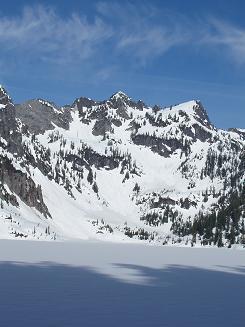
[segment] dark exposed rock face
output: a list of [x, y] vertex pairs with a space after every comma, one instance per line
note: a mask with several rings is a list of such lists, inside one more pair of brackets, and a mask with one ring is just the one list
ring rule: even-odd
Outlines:
[[97, 119], [94, 125], [93, 130], [93, 132], [92, 130], [93, 135], [98, 136], [100, 135], [103, 136], [106, 134], [104, 133], [111, 131], [111, 126], [112, 128], [111, 122], [110, 120], [105, 117], [105, 118], [98, 120]]
[[10, 193], [2, 183], [0, 185], [0, 194], [1, 204], [3, 200], [4, 201], [8, 204], [10, 203], [12, 205], [16, 207], [20, 206], [19, 205], [19, 204], [15, 195]]
[[196, 207], [197, 203], [194, 201], [192, 201], [187, 198], [186, 197], [183, 201], [181, 198], [180, 204], [182, 208], [186, 209], [190, 209], [191, 205], [192, 206]]
[[[127, 107], [128, 106], [139, 110], [143, 110], [144, 106], [145, 107], [147, 106], [140, 100], [137, 102], [134, 101], [124, 93], [120, 91], [111, 96], [107, 103], [110, 107], [115, 108], [121, 110], [122, 113], [124, 108], [125, 110]], [[125, 118], [127, 117], [122, 117]]]
[[[177, 137], [173, 134], [164, 136], [156, 136], [155, 132], [151, 134], [147, 133], [143, 135], [140, 131], [141, 125], [133, 121], [130, 122], [128, 129], [132, 131], [131, 137], [133, 142], [138, 145], [143, 145], [149, 147], [153, 151], [165, 157], [168, 157], [178, 149], [179, 149], [187, 155], [190, 150], [190, 145], [198, 140], [204, 142], [211, 141], [213, 127], [210, 122], [206, 112], [200, 102], [196, 102], [193, 107], [193, 111], [192, 115], [180, 109], [173, 115], [164, 116], [160, 112], [160, 107], [155, 106], [150, 114], [147, 111], [145, 117], [151, 125], [157, 128], [163, 128], [168, 126], [171, 131], [171, 124], [175, 125], [178, 123], [179, 132], [181, 132], [181, 137]], [[195, 120], [192, 117], [194, 112]]]
[[[42, 195], [41, 187], [40, 185], [36, 186], [32, 179], [20, 170], [16, 169], [11, 162], [7, 157], [0, 157], [0, 162], [1, 184], [5, 184], [9, 187], [10, 191], [17, 195], [24, 203], [30, 207], [34, 207], [47, 218], [51, 217], [47, 207], [44, 203]], [[12, 200], [11, 203], [17, 205], [17, 203]]]
[[18, 154], [20, 157], [22, 154], [22, 150], [21, 143], [22, 139], [21, 134], [18, 130], [18, 126], [15, 115], [16, 115], [15, 108], [13, 104], [11, 99], [4, 88], [0, 87], [0, 136], [6, 141], [4, 145], [3, 143], [3, 148], [7, 148], [10, 152]]
[[200, 101], [196, 101], [196, 105], [194, 106], [194, 110], [196, 114], [196, 120], [198, 121], [205, 126], [209, 128], [211, 127], [211, 123], [209, 119], [208, 115], [201, 102]]
[[23, 145], [23, 152], [22, 161], [23, 165], [30, 165], [34, 167], [35, 169], [36, 167], [46, 176], [47, 176], [51, 173], [52, 169], [52, 167], [50, 161], [50, 154], [48, 150], [43, 147], [39, 144], [38, 146], [34, 145], [36, 156], [34, 157], [29, 148], [25, 145]]
[[162, 156], [167, 157], [169, 157], [175, 150], [180, 149], [184, 152], [188, 151], [188, 146], [183, 144], [182, 142], [176, 139], [169, 139], [159, 138], [151, 135], [141, 134], [135, 134], [137, 135], [132, 135], [132, 140], [135, 144], [139, 145], [143, 145], [147, 147], [150, 147], [152, 151], [157, 153]]
[[128, 107], [130, 107], [139, 110], [143, 110], [145, 104], [141, 101], [135, 102], [125, 94], [122, 92], [118, 92], [111, 96], [108, 100], [97, 102], [87, 98], [79, 98], [73, 103], [72, 107], [77, 108], [81, 119], [82, 123], [89, 124], [90, 122], [95, 120], [92, 134], [99, 137], [99, 135], [104, 136], [108, 132], [113, 133], [113, 125], [117, 127], [121, 126], [123, 121], [132, 119], [131, 118], [128, 112]]
[[0, 134], [4, 139], [8, 141], [11, 137], [11, 136], [16, 130], [17, 126], [15, 118], [15, 109], [10, 98], [4, 89], [0, 87]]
[[197, 139], [201, 141], [201, 142], [205, 142], [211, 138], [212, 136], [212, 134], [206, 130], [201, 127], [201, 126], [197, 124], [193, 124], [193, 127], [195, 131], [195, 138], [193, 139], [197, 140]]
[[5, 105], [12, 104], [12, 101], [10, 97], [6, 91], [1, 85], [0, 88], [0, 103], [1, 105]]
[[116, 111], [118, 115], [119, 116], [124, 119], [128, 119], [127, 120], [130, 118], [127, 111], [127, 108], [123, 106], [120, 106], [120, 108], [119, 106], [117, 110], [116, 108]]
[[156, 208], [163, 208], [168, 205], [171, 205], [172, 206], [176, 204], [176, 201], [168, 197], [166, 198], [159, 196], [158, 200], [151, 201], [150, 207], [151, 209]]
[[76, 99], [72, 105], [73, 108], [78, 108], [76, 109], [80, 110], [84, 108], [82, 107], [91, 108], [97, 104], [99, 103], [91, 99], [85, 97], [81, 97], [77, 99]]
[[[48, 209], [44, 203], [40, 186], [36, 186], [33, 180], [25, 173], [20, 170], [16, 169], [11, 161], [8, 157], [1, 155], [0, 160], [1, 187], [0, 196], [1, 198], [15, 206], [18, 206], [17, 196], [27, 205], [35, 208], [46, 217], [50, 216]], [[1, 144], [2, 148], [6, 149], [15, 157], [20, 159], [24, 162], [25, 158], [28, 158], [28, 154], [22, 142], [22, 138], [16, 118], [16, 109], [6, 91], [2, 88], [0, 88], [0, 136], [6, 141]], [[3, 188], [5, 183], [13, 194], [9, 194], [9, 192]], [[27, 130], [25, 124], [21, 127]], [[24, 118], [21, 123], [25, 123]], [[31, 164], [31, 160], [27, 164]], [[28, 117], [29, 112], [27, 114]]]
[[208, 131], [204, 128], [198, 124], [196, 124], [196, 123], [191, 126], [193, 127], [181, 126], [180, 128], [184, 135], [186, 135], [192, 138], [193, 142], [200, 140], [201, 142], [205, 142], [211, 138], [212, 136], [211, 132]]
[[136, 122], [134, 120], [130, 122], [127, 129], [128, 130], [132, 132], [132, 135], [136, 135], [137, 134], [140, 127], [140, 124]]
[[20, 105], [16, 105], [16, 117], [20, 119], [27, 127], [30, 132], [36, 134], [43, 133], [47, 130], [51, 130], [55, 128], [53, 124], [65, 129], [69, 129], [69, 124], [71, 120], [71, 113], [69, 107], [60, 108], [54, 104], [38, 99], [40, 100], [31, 100], [25, 103]]
[[79, 166], [80, 167], [84, 167], [90, 170], [91, 166], [95, 166], [98, 169], [103, 168], [114, 169], [118, 167], [119, 165], [119, 160], [117, 160], [111, 156], [106, 156], [95, 152], [91, 149], [90, 148], [86, 148], [85, 150], [84, 148], [83, 155], [81, 156], [72, 154], [68, 154], [65, 159], [67, 160], [65, 161], [72, 162], [73, 164], [73, 169], [78, 170], [80, 170]]
[[245, 129], [242, 130], [237, 128], [231, 128], [228, 130], [237, 134], [244, 140], [245, 140]]
[[113, 125], [117, 126], [115, 127], [119, 127], [123, 124], [122, 123], [119, 119], [113, 118], [111, 121]]

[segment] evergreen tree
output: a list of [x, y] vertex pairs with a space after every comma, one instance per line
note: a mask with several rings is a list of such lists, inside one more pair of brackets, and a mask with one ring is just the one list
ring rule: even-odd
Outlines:
[[92, 188], [93, 190], [97, 195], [98, 191], [98, 187], [96, 183], [97, 182], [94, 182]]
[[140, 190], [140, 185], [139, 187], [138, 183], [136, 183], [133, 189], [133, 191], [137, 193], [138, 194]]
[[87, 181], [90, 182], [88, 183], [92, 185], [93, 181], [93, 173], [91, 168], [90, 167], [89, 172], [87, 177]]

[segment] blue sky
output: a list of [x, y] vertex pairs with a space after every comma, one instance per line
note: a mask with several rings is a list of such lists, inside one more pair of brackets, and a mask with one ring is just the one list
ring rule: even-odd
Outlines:
[[15, 102], [21, 102], [27, 99], [38, 97], [45, 98], [61, 104], [71, 103], [76, 97], [87, 96], [97, 99], [105, 99], [118, 90], [122, 90], [135, 99], [141, 99], [150, 104], [170, 105], [193, 99], [200, 99], [206, 108], [212, 121], [220, 128], [236, 127], [245, 128], [245, 2], [241, 0], [211, 0], [131, 1], [81, 1], [71, 0], [67, 1], [51, 0], [47, 1], [11, 0], [1, 5], [0, 14], [0, 81], [8, 90]]

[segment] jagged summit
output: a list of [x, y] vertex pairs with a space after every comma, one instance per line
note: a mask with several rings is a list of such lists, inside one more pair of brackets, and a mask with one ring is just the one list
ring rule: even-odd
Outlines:
[[84, 97], [80, 97], [76, 99], [71, 106], [73, 108], [75, 108], [79, 110], [82, 110], [84, 107], [91, 108], [97, 104], [98, 104], [98, 102], [94, 100], [93, 100], [90, 98]]
[[6, 91], [4, 87], [2, 87], [4, 86], [0, 84], [0, 92], [1, 94], [6, 93]]
[[201, 123], [209, 127], [210, 127], [211, 123], [207, 113], [205, 109], [200, 100], [190, 100], [192, 101], [187, 101], [183, 103], [173, 106], [170, 107], [170, 109], [178, 114], [180, 114], [183, 112], [184, 112], [189, 115], [192, 116]]
[[123, 108], [130, 107], [135, 109], [142, 110], [147, 107], [145, 103], [144, 102], [140, 100], [136, 101], [123, 92], [122, 91], [118, 91], [111, 96], [107, 102], [111, 103], [113, 108], [120, 108], [121, 111]]
[[5, 89], [1, 86], [0, 91], [0, 136], [4, 138], [8, 143], [8, 144], [12, 149], [15, 148], [14, 142], [14, 138], [17, 138], [16, 129], [17, 126], [15, 116], [15, 108], [10, 97]]
[[5, 88], [1, 85], [0, 86], [0, 106], [1, 104], [3, 108], [4, 107], [8, 104], [11, 104], [12, 102], [12, 101]]
[[[81, 97], [76, 99], [71, 106], [73, 108], [77, 108], [78, 110], [82, 110], [85, 108], [89, 108], [97, 111], [100, 106], [103, 110], [103, 112], [106, 112], [106, 109], [111, 108], [118, 109], [122, 113], [124, 110], [124, 115], [126, 116], [125, 112], [127, 108], [137, 109], [141, 111], [144, 109], [152, 109], [141, 100], [136, 101], [130, 97], [122, 91], [118, 91], [110, 96], [108, 100], [100, 101], [96, 101], [90, 98], [85, 97]], [[190, 115], [194, 115], [201, 121], [202, 119], [205, 124], [210, 125], [210, 121], [206, 111], [203, 106], [200, 100], [190, 100], [177, 105], [173, 105], [169, 107], [165, 107], [163, 108], [157, 105], [151, 108], [156, 112], [171, 110], [172, 113], [180, 114], [184, 112]]]
[[121, 107], [129, 105], [133, 102], [131, 98], [128, 95], [121, 91], [119, 91], [115, 93], [106, 101], [112, 103], [113, 106], [115, 107], [119, 106]]
[[115, 92], [117, 93], [112, 94], [110, 98], [108, 99], [117, 99], [119, 98], [125, 100], [129, 100], [131, 99], [127, 94], [122, 91], [118, 90], [120, 91]]

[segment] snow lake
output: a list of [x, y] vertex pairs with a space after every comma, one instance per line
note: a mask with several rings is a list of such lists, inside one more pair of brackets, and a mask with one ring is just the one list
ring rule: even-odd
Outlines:
[[209, 248], [193, 248], [153, 246], [141, 244], [127, 244], [83, 241], [79, 242], [52, 242], [0, 240], [0, 327], [31, 326], [55, 326], [59, 327], [88, 326], [184, 326], [223, 326], [244, 326], [245, 316], [245, 250]]

